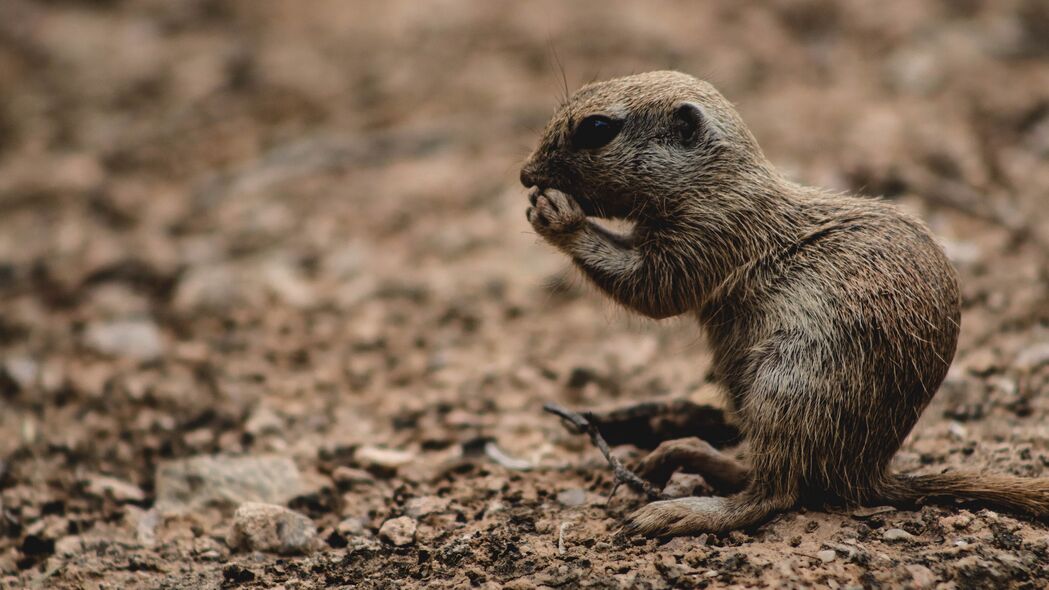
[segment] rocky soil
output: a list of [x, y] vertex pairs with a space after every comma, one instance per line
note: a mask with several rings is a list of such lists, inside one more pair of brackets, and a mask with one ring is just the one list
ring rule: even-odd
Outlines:
[[[6, 0], [0, 3], [0, 588], [674, 588], [1045, 588], [1049, 577], [1049, 528], [975, 505], [785, 514], [755, 530], [666, 541], [617, 537], [622, 517], [644, 500], [625, 489], [608, 501], [612, 477], [597, 451], [540, 409], [544, 402], [594, 409], [663, 398], [719, 403], [705, 377], [710, 356], [698, 328], [688, 321], [645, 322], [609, 305], [529, 231], [516, 171], [562, 94], [588, 80], [659, 68], [677, 68], [710, 79], [736, 104], [773, 161], [801, 181], [888, 198], [928, 220], [960, 272], [964, 293], [963, 337], [950, 377], [897, 458], [907, 472], [960, 468], [1049, 477], [1049, 5], [1042, 0], [599, 2], [384, 1]], [[670, 484], [677, 494], [704, 488], [697, 478], [677, 476]], [[636, 461], [645, 451], [624, 445], [616, 453]]]

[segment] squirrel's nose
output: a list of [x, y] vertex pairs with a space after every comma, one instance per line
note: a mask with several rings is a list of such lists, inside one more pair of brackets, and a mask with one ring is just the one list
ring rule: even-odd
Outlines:
[[537, 184], [535, 173], [532, 167], [526, 164], [521, 170], [520, 175], [520, 181], [525, 188], [530, 188]]

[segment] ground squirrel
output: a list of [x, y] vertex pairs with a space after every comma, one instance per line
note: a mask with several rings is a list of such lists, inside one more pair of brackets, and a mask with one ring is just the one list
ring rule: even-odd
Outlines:
[[[559, 108], [521, 172], [521, 182], [531, 190], [527, 219], [540, 236], [566, 254], [598, 288], [622, 305], [655, 319], [692, 313], [706, 330], [713, 350], [713, 374], [724, 387], [747, 444], [746, 465], [720, 453], [698, 438], [665, 442], [643, 464], [643, 475], [659, 480], [680, 466], [700, 473], [730, 495], [652, 502], [630, 516], [626, 530], [652, 536], [722, 531], [759, 524], [775, 513], [799, 505], [913, 503], [926, 498], [966, 498], [1037, 517], [1049, 516], [1049, 480], [959, 472], [906, 476], [889, 470], [890, 461], [943, 380], [954, 355], [960, 324], [960, 297], [954, 270], [925, 226], [889, 203], [802, 186], [785, 178], [768, 161], [733, 106], [708, 83], [678, 72], [652, 72], [584, 86]], [[615, 234], [587, 217], [623, 218], [635, 224], [630, 235]]]

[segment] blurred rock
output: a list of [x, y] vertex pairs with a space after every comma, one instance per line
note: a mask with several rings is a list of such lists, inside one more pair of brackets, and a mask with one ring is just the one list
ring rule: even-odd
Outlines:
[[342, 281], [353, 278], [360, 274], [371, 254], [363, 243], [354, 242], [331, 249], [324, 257], [321, 264], [321, 270], [323, 274], [335, 280]]
[[883, 540], [889, 542], [907, 542], [915, 540], [915, 536], [900, 528], [891, 528], [883, 532], [882, 537]]
[[205, 264], [192, 267], [178, 282], [173, 301], [174, 307], [184, 312], [199, 310], [221, 311], [239, 305], [249, 304], [244, 285], [246, 280], [234, 266], [221, 264], [211, 265]]
[[317, 533], [313, 522], [305, 516], [281, 506], [272, 504], [250, 502], [240, 505], [234, 515], [233, 525], [227, 539], [227, 543], [231, 549], [244, 549], [285, 554], [310, 553]]
[[951, 529], [962, 530], [968, 528], [973, 521], [972, 515], [966, 511], [940, 518], [940, 525], [946, 529]]
[[364, 524], [360, 518], [354, 517], [350, 517], [341, 521], [336, 528], [339, 533], [345, 536], [355, 536], [362, 535], [367, 533]]
[[83, 539], [78, 535], [68, 535], [57, 540], [54, 547], [55, 555], [62, 557], [69, 557], [79, 554], [83, 548]]
[[145, 494], [139, 487], [119, 479], [103, 475], [94, 475], [87, 478], [86, 492], [92, 495], [103, 498], [108, 497], [118, 502], [141, 502], [145, 500]]
[[24, 390], [36, 383], [40, 372], [39, 364], [31, 358], [25, 357], [12, 357], [5, 360], [0, 369], [0, 374], [6, 375], [20, 390]]
[[979, 376], [985, 376], [991, 374], [999, 368], [998, 355], [993, 351], [985, 347], [976, 350], [965, 357], [960, 364], [971, 374]]
[[406, 515], [388, 520], [380, 527], [379, 534], [380, 539], [388, 543], [398, 547], [408, 545], [414, 542], [417, 528], [415, 521]]
[[938, 580], [937, 576], [928, 568], [922, 565], [916, 564], [905, 565], [905, 569], [909, 576], [914, 588], [919, 589], [933, 588], [936, 584]]
[[586, 494], [585, 490], [578, 488], [572, 488], [561, 491], [557, 495], [558, 502], [567, 507], [577, 507], [583, 505], [586, 501]]
[[420, 518], [432, 514], [442, 512], [448, 509], [449, 502], [447, 499], [434, 496], [424, 496], [409, 500], [405, 505], [405, 511], [408, 516], [415, 518]]
[[376, 468], [385, 471], [394, 471], [399, 467], [406, 465], [414, 459], [415, 455], [409, 452], [372, 446], [365, 446], [357, 449], [354, 454], [354, 460], [359, 464], [367, 468]]
[[312, 286], [302, 275], [294, 264], [284, 255], [276, 255], [270, 258], [237, 264], [225, 263], [205, 263], [193, 267], [179, 280], [174, 297], [174, 306], [181, 311], [221, 311], [240, 306], [254, 306], [264, 304], [266, 295], [270, 295], [292, 307], [305, 308], [313, 306], [317, 298]]
[[676, 472], [672, 475], [670, 479], [664, 487], [663, 493], [671, 498], [675, 498], [686, 497], [696, 495], [696, 488], [707, 488], [706, 483], [701, 475]]
[[279, 258], [265, 262], [259, 270], [261, 276], [261, 280], [271, 293], [288, 305], [299, 308], [308, 308], [315, 304], [316, 296], [311, 285], [291, 263]]
[[485, 455], [493, 461], [502, 466], [511, 470], [522, 471], [532, 469], [532, 464], [528, 461], [512, 457], [499, 448], [497, 444], [492, 441], [487, 441], [484, 446]]
[[887, 62], [887, 74], [891, 85], [899, 90], [910, 94], [925, 95], [934, 91], [943, 83], [943, 66], [937, 54], [927, 49], [909, 48], [904, 48], [893, 54]]
[[837, 554], [835, 550], [831, 549], [827, 549], [818, 552], [817, 557], [824, 563], [828, 563], [833, 562], [837, 558]]
[[161, 333], [153, 321], [146, 319], [128, 319], [88, 325], [82, 340], [87, 347], [97, 352], [108, 356], [121, 357], [144, 361], [157, 359], [163, 354], [165, 349]]
[[332, 473], [332, 478], [339, 487], [348, 488], [358, 484], [367, 484], [372, 483], [376, 480], [371, 474], [366, 471], [345, 466], [337, 466]]
[[156, 541], [156, 528], [159, 523], [159, 515], [157, 509], [143, 510], [133, 505], [125, 507], [125, 521], [134, 528], [135, 536], [139, 543], [146, 547], [151, 547], [155, 545]]
[[258, 437], [268, 434], [280, 432], [284, 426], [284, 420], [275, 412], [267, 406], [258, 406], [251, 414], [245, 422], [244, 427], [245, 431], [256, 437]]
[[1029, 372], [1049, 363], [1049, 342], [1041, 342], [1027, 348], [1020, 352], [1013, 363], [1016, 369], [1025, 372]]
[[157, 507], [163, 512], [183, 512], [210, 506], [230, 507], [247, 502], [257, 502], [282, 504], [303, 493], [305, 486], [298, 468], [290, 458], [276, 456], [236, 457], [217, 455], [213, 456], [201, 456], [161, 463], [158, 468], [156, 477]]

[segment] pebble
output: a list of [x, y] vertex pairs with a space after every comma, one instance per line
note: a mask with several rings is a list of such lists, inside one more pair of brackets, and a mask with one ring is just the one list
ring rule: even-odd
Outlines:
[[824, 563], [828, 563], [832, 562], [836, 559], [837, 555], [836, 551], [832, 549], [827, 549], [818, 552], [817, 557]]
[[933, 588], [936, 584], [938, 580], [935, 574], [928, 568], [919, 564], [913, 564], [911, 565], [906, 565], [905, 568], [909, 575], [915, 589]]
[[245, 278], [237, 270], [228, 265], [199, 265], [190, 268], [179, 282], [173, 300], [174, 307], [182, 311], [207, 310], [220, 311], [239, 304], [245, 304], [244, 288]]
[[409, 500], [405, 505], [405, 511], [407, 515], [417, 519], [431, 514], [447, 511], [449, 502], [447, 499], [431, 496], [424, 496]]
[[125, 509], [125, 521], [135, 529], [137, 541], [146, 547], [151, 547], [155, 545], [156, 539], [156, 529], [159, 522], [159, 515], [156, 509], [142, 510], [135, 506], [127, 506]]
[[965, 357], [961, 365], [971, 374], [978, 376], [986, 376], [994, 372], [998, 366], [998, 360], [995, 352], [987, 348], [980, 348]]
[[332, 478], [337, 485], [344, 488], [356, 485], [373, 483], [375, 479], [370, 473], [364, 470], [343, 466], [337, 466], [332, 473]]
[[161, 512], [178, 513], [212, 506], [231, 507], [246, 502], [259, 502], [283, 505], [306, 490], [299, 470], [290, 458], [277, 456], [236, 457], [221, 455], [206, 455], [161, 463], [158, 467], [156, 479], [157, 505]]
[[677, 498], [693, 496], [696, 489], [705, 486], [705, 481], [700, 475], [677, 472], [673, 474], [663, 490], [663, 493], [670, 498]]
[[83, 338], [84, 345], [99, 353], [109, 356], [127, 358], [140, 361], [147, 361], [159, 358], [164, 352], [165, 348], [159, 328], [149, 319], [127, 319], [91, 324], [86, 328]]
[[1025, 372], [1030, 372], [1045, 364], [1049, 363], [1049, 342], [1043, 342], [1032, 346], [1019, 353], [1014, 362], [1014, 366], [1019, 370]]
[[145, 500], [146, 495], [139, 487], [119, 479], [103, 475], [96, 475], [88, 477], [86, 488], [87, 493], [97, 497], [109, 497], [118, 502], [141, 502]]
[[77, 535], [70, 535], [59, 538], [55, 543], [54, 551], [56, 555], [64, 557], [76, 555], [82, 551], [83, 547], [83, 539]]
[[344, 536], [355, 536], [365, 534], [365, 529], [364, 524], [360, 518], [354, 517], [350, 517], [341, 521], [337, 526], [337, 531]]
[[256, 437], [279, 432], [284, 428], [284, 420], [275, 412], [267, 406], [260, 406], [254, 410], [245, 422], [244, 427], [245, 431]]
[[575, 507], [583, 505], [586, 501], [586, 494], [585, 490], [578, 488], [571, 488], [562, 491], [557, 494], [557, 500], [563, 505], [567, 507]]
[[940, 518], [940, 524], [945, 528], [949, 529], [953, 528], [958, 530], [965, 529], [974, 521], [971, 515], [966, 513], [959, 513]]
[[365, 467], [379, 468], [385, 470], [396, 470], [397, 468], [407, 464], [415, 458], [414, 454], [409, 452], [372, 446], [365, 446], [357, 449], [354, 454], [354, 460], [359, 464]]
[[6, 360], [0, 370], [12, 379], [18, 386], [21, 390], [25, 390], [32, 386], [36, 382], [40, 372], [38, 363], [32, 359], [27, 357], [14, 357]]
[[915, 540], [915, 536], [900, 528], [891, 528], [883, 532], [882, 536], [883, 540], [890, 542], [903, 542]]
[[408, 545], [414, 542], [416, 533], [417, 526], [414, 520], [406, 516], [402, 516], [385, 521], [379, 530], [379, 536], [381, 540], [398, 547]]
[[299, 308], [307, 308], [315, 304], [316, 296], [312, 287], [293, 265], [282, 259], [274, 259], [263, 264], [259, 270], [262, 283], [278, 298], [288, 305]]
[[233, 526], [227, 538], [227, 543], [231, 549], [245, 548], [249, 550], [287, 554], [309, 553], [316, 538], [316, 529], [312, 521], [303, 515], [278, 505], [262, 503], [249, 502], [241, 505], [235, 512]]

